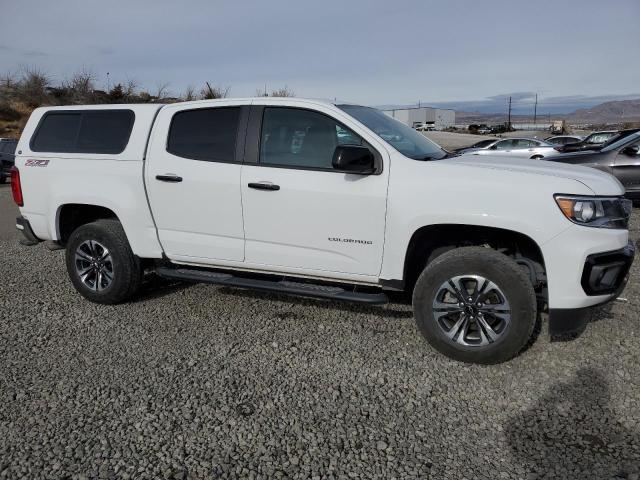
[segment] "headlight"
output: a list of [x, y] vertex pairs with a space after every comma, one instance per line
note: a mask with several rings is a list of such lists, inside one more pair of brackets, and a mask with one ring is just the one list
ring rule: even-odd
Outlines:
[[632, 202], [623, 198], [613, 197], [587, 197], [564, 195], [555, 195], [554, 197], [562, 213], [571, 221], [580, 225], [602, 228], [621, 229], [626, 229], [632, 209]]

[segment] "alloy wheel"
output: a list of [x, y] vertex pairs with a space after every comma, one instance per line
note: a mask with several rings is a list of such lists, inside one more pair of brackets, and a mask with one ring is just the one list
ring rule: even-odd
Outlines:
[[113, 281], [114, 275], [114, 268], [111, 254], [105, 246], [94, 240], [87, 240], [80, 244], [76, 250], [74, 260], [76, 273], [84, 285], [89, 289], [93, 291], [102, 291], [108, 288]]
[[503, 291], [492, 281], [479, 275], [461, 275], [449, 279], [440, 286], [433, 302], [433, 313], [434, 319], [444, 334], [451, 342], [468, 347], [479, 347], [488, 345], [497, 341], [506, 333], [511, 320], [511, 313], [509, 303]]

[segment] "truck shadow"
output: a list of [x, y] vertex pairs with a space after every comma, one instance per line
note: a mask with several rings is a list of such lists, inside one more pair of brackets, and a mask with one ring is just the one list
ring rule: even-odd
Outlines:
[[593, 368], [582, 368], [569, 382], [556, 384], [530, 408], [510, 420], [504, 430], [513, 457], [528, 473], [526, 478], [601, 479], [619, 478], [624, 480], [640, 473], [640, 433], [625, 427], [616, 417], [610, 406], [610, 393], [608, 384], [602, 372]]
[[[413, 310], [402, 309], [401, 305], [407, 305], [406, 300], [403, 296], [390, 295], [390, 302], [386, 305], [370, 305], [336, 301], [325, 299], [320, 299], [251, 290], [238, 289], [230, 287], [219, 287], [219, 292], [225, 295], [229, 295], [238, 298], [246, 298], [285, 302], [289, 304], [304, 305], [313, 305], [319, 308], [362, 314], [369, 314], [397, 319], [405, 319], [413, 317]], [[410, 309], [411, 304], [409, 300], [408, 304]]]
[[143, 302], [184, 290], [193, 285], [192, 283], [182, 282], [162, 278], [154, 274], [146, 276], [139, 292], [130, 302], [135, 303]]

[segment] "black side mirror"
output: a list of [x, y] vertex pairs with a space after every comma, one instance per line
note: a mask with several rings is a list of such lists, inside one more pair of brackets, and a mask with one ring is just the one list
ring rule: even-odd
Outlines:
[[631, 146], [626, 147], [620, 152], [623, 154], [630, 156], [636, 156], [640, 150], [640, 147], [637, 145], [633, 145]]
[[375, 172], [375, 160], [374, 156], [368, 148], [356, 145], [340, 145], [335, 148], [332, 163], [333, 168], [340, 171], [357, 174], [370, 174]]

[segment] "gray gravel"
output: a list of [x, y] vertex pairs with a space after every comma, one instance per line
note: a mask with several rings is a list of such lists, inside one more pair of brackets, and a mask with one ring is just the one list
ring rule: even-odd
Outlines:
[[[637, 479], [640, 472], [640, 395], [639, 358], [640, 268], [637, 262], [624, 298], [599, 311], [598, 318], [576, 342], [549, 343], [544, 331], [529, 349], [510, 363], [488, 368], [455, 363], [432, 351], [417, 333], [409, 305], [398, 303], [376, 308], [271, 295], [212, 286], [158, 283], [147, 288], [138, 302], [113, 307], [93, 305], [76, 294], [66, 276], [62, 252], [50, 252], [43, 246], [21, 247], [14, 232], [0, 237], [0, 478], [376, 478], [491, 479], [514, 478]], [[3, 221], [13, 214], [7, 187], [0, 187], [0, 209]], [[637, 209], [633, 237], [640, 237]], [[11, 222], [1, 228], [11, 233]]]

